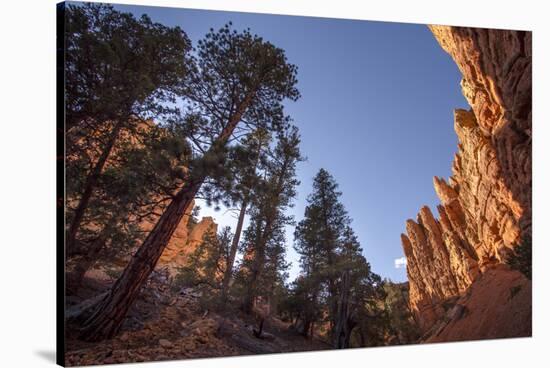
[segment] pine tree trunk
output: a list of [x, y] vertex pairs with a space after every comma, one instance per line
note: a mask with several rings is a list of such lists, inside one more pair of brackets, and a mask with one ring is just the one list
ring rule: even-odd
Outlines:
[[254, 257], [251, 268], [251, 273], [248, 279], [247, 289], [241, 308], [246, 314], [251, 314], [256, 294], [256, 286], [262, 270], [265, 260], [265, 245], [271, 226], [271, 222], [267, 221], [266, 225], [258, 237], [258, 234], [254, 245]]
[[266, 216], [266, 224], [258, 240], [254, 245], [256, 253], [253, 264], [253, 268], [246, 294], [242, 308], [244, 312], [250, 314], [252, 310], [256, 289], [256, 285], [262, 271], [265, 261], [265, 247], [271, 235], [274, 218], [277, 214], [277, 209], [279, 197], [284, 188], [284, 174], [290, 164], [289, 158], [285, 158], [281, 171], [276, 184], [276, 192], [275, 205], [268, 210], [268, 214]]
[[[244, 198], [242, 202], [237, 224], [236, 230], [231, 245], [229, 257], [226, 264], [226, 268], [222, 284], [222, 302], [225, 303], [227, 299], [227, 294], [230, 281], [232, 276], [234, 263], [239, 243], [247, 207], [248, 205], [248, 194], [244, 193]], [[256, 159], [253, 166], [253, 173], [255, 174], [259, 163], [261, 151], [263, 146], [260, 140], [256, 154]]]
[[222, 300], [225, 302], [227, 298], [227, 294], [229, 285], [232, 275], [234, 263], [243, 226], [247, 206], [248, 204], [246, 199], [242, 203], [239, 215], [236, 229], [234, 237], [233, 237], [229, 256], [227, 260], [226, 267], [222, 284]]
[[91, 317], [85, 322], [81, 332], [80, 338], [87, 341], [97, 341], [113, 337], [118, 331], [130, 307], [138, 295], [141, 288], [153, 270], [164, 249], [188, 208], [191, 204], [203, 181], [189, 183], [183, 186], [170, 204], [146, 239], [105, 298], [101, 301]]
[[[206, 178], [204, 175], [194, 178], [190, 174], [191, 179], [183, 185], [157, 222], [110, 291], [103, 300], [99, 303], [91, 317], [85, 322], [81, 332], [80, 338], [87, 341], [100, 341], [104, 339], [113, 337], [119, 330], [128, 311], [151, 273], [154, 269], [161, 255], [181, 220]], [[245, 111], [252, 102], [255, 91], [246, 96], [213, 144], [210, 150], [214, 150], [226, 144]]]
[[73, 251], [75, 246], [76, 236], [81, 224], [85, 211], [87, 208], [95, 187], [98, 181], [106, 163], [111, 153], [123, 125], [123, 121], [120, 121], [115, 124], [111, 135], [98, 160], [92, 169], [86, 180], [80, 200], [75, 210], [74, 215], [67, 234], [67, 240], [66, 247], [69, 253], [73, 253]]
[[258, 249], [258, 252], [255, 257], [252, 267], [252, 271], [250, 277], [248, 281], [247, 289], [242, 308], [243, 311], [248, 314], [251, 314], [253, 309], [254, 304], [254, 300], [256, 296], [256, 289], [258, 280], [261, 273], [261, 269], [263, 264], [264, 253], [262, 249]]
[[[338, 316], [337, 318], [338, 310], [338, 294], [335, 282], [333, 278], [329, 276], [328, 282], [329, 302], [329, 325], [330, 329], [334, 331], [336, 327]], [[332, 269], [331, 263], [329, 263], [329, 264]]]
[[273, 220], [271, 215], [267, 220], [264, 228], [258, 240], [254, 246], [255, 253], [250, 277], [248, 281], [247, 291], [242, 308], [244, 312], [250, 314], [253, 308], [254, 300], [256, 296], [256, 286], [262, 272], [265, 261], [265, 247], [270, 236], [271, 236]]
[[342, 288], [337, 308], [337, 312], [335, 316], [335, 325], [333, 335], [335, 348], [341, 349], [348, 348], [350, 331], [348, 331], [349, 313], [349, 292], [350, 286], [349, 273], [344, 271], [342, 279]]

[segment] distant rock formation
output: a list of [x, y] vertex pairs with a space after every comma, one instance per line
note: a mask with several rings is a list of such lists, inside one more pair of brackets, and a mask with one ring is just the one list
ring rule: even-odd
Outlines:
[[[203, 218], [197, 222], [191, 221], [194, 202], [187, 211], [175, 231], [173, 235], [162, 254], [156, 268], [167, 268], [172, 274], [176, 271], [178, 267], [184, 266], [187, 262], [190, 256], [197, 248], [202, 241], [205, 234], [208, 233], [217, 234], [218, 225], [215, 223], [213, 218], [208, 216]], [[154, 223], [149, 221], [144, 221], [141, 226], [144, 231], [149, 231], [154, 227]]]
[[[455, 110], [454, 125], [459, 141], [450, 179], [434, 178], [434, 188], [442, 204], [437, 207], [439, 219], [435, 218], [428, 207], [422, 207], [416, 221], [406, 220], [407, 235], [400, 235], [407, 260], [407, 267], [410, 289], [410, 304], [422, 331], [427, 332], [446, 315], [449, 301], [455, 301], [477, 280], [482, 279], [482, 274], [504, 262], [514, 247], [531, 235], [531, 33], [527, 32], [438, 26], [429, 27], [444, 50], [448, 52], [457, 64], [463, 76], [461, 84], [463, 93], [472, 108], [471, 111]], [[530, 317], [530, 307], [523, 310], [528, 312]]]
[[184, 266], [188, 261], [190, 256], [197, 248], [203, 240], [204, 235], [208, 233], [217, 234], [217, 225], [212, 217], [204, 217], [197, 223], [189, 226], [188, 220], [182, 220], [159, 260], [159, 266], [168, 266], [171, 271], [176, 271], [178, 267]]

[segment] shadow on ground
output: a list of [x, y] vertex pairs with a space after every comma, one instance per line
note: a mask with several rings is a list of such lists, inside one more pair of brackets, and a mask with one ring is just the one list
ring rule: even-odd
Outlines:
[[56, 352], [52, 350], [43, 350], [39, 351], [36, 351], [35, 354], [36, 355], [51, 363], [56, 363]]

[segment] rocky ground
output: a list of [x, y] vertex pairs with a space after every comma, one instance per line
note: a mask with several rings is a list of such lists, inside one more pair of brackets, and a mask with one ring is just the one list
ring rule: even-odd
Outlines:
[[[183, 359], [316, 350], [323, 350], [331, 347], [318, 339], [306, 339], [292, 330], [288, 324], [276, 318], [266, 320], [261, 338], [255, 337], [252, 331], [256, 324], [254, 318], [244, 315], [226, 316], [203, 309], [199, 302], [199, 295], [191, 289], [182, 289], [176, 292], [167, 287], [166, 273], [155, 272], [130, 312], [120, 333], [113, 339], [97, 343], [86, 343], [75, 338], [76, 332], [72, 328], [68, 328], [66, 347], [66, 366], [74, 366]], [[70, 308], [85, 300], [106, 290], [110, 285], [110, 280], [97, 274], [93, 274], [85, 280], [85, 284], [77, 296], [69, 297], [67, 303]]]

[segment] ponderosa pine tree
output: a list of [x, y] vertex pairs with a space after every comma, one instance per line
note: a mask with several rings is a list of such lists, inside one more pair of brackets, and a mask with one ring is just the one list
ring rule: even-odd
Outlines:
[[244, 245], [245, 249], [245, 256], [243, 261], [241, 278], [244, 282], [244, 294], [241, 308], [247, 313], [251, 313], [255, 297], [262, 295], [269, 297], [278, 278], [288, 267], [284, 257], [286, 251], [285, 226], [293, 223], [293, 217], [285, 214], [286, 210], [293, 205], [292, 202], [296, 194], [296, 186], [300, 183], [296, 178], [296, 164], [302, 159], [299, 148], [300, 140], [297, 128], [292, 127], [285, 134], [281, 134], [262, 171], [264, 177], [255, 191], [251, 202], [250, 217], [250, 224], [245, 233]]
[[178, 27], [168, 27], [153, 22], [145, 15], [138, 20], [131, 14], [117, 11], [110, 5], [85, 3], [66, 5], [65, 18], [65, 52], [64, 56], [65, 88], [65, 132], [67, 157], [77, 156], [80, 160], [67, 162], [68, 170], [73, 163], [80, 164], [75, 168], [80, 170], [81, 184], [77, 191], [66, 195], [77, 199], [74, 208], [69, 208], [66, 246], [69, 253], [73, 252], [82, 222], [106, 163], [122, 132], [126, 131], [133, 135], [137, 134], [136, 127], [149, 118], [159, 119], [162, 114], [170, 113], [169, 103], [175, 101], [175, 88], [180, 86], [186, 73], [186, 57], [191, 45], [185, 33]]
[[307, 278], [313, 278], [323, 282], [326, 287], [326, 302], [328, 306], [328, 312], [330, 328], [334, 328], [337, 305], [337, 278], [341, 276], [336, 268], [337, 257], [340, 250], [345, 230], [351, 221], [343, 205], [339, 200], [341, 193], [335, 180], [326, 170], [321, 169], [314, 178], [313, 185], [313, 191], [308, 197], [304, 218], [297, 226], [295, 232], [295, 249], [300, 254], [302, 268]]
[[119, 329], [127, 312], [152, 271], [181, 219], [206, 180], [223, 171], [227, 144], [261, 127], [269, 132], [278, 132], [288, 126], [288, 118], [284, 115], [282, 101], [286, 98], [295, 100], [300, 96], [296, 88], [296, 67], [288, 63], [284, 51], [248, 31], [237, 33], [228, 25], [215, 33], [212, 29], [198, 45], [188, 76], [180, 91], [185, 98], [186, 116], [193, 118], [184, 120], [186, 137], [192, 145], [195, 159], [191, 160], [183, 186], [174, 194], [170, 203], [118, 279], [106, 295], [95, 307], [89, 318], [84, 321], [80, 337], [89, 341], [97, 341], [114, 336]]
[[235, 172], [233, 177], [236, 184], [232, 191], [227, 194], [234, 197], [233, 202], [239, 207], [239, 213], [235, 233], [233, 237], [223, 279], [222, 290], [222, 301], [226, 302], [229, 285], [232, 277], [235, 259], [237, 253], [244, 222], [253, 189], [259, 184], [260, 180], [257, 170], [259, 166], [262, 166], [266, 159], [265, 155], [265, 151], [269, 146], [270, 138], [265, 130], [260, 129], [247, 136], [244, 141], [233, 149], [231, 157], [231, 166]]
[[329, 329], [329, 338], [337, 349], [349, 347], [354, 329], [366, 315], [368, 306], [378, 297], [375, 291], [380, 283], [379, 276], [371, 272], [370, 266], [362, 254], [362, 249], [350, 225], [351, 221], [340, 199], [341, 193], [335, 180], [326, 170], [321, 169], [315, 177], [313, 183], [313, 191], [308, 197], [304, 217], [295, 228], [295, 249], [300, 255], [301, 274], [294, 284], [290, 296], [301, 303], [290, 303], [300, 305], [296, 312], [299, 320], [296, 324], [305, 336], [312, 335], [315, 322], [327, 322]]

